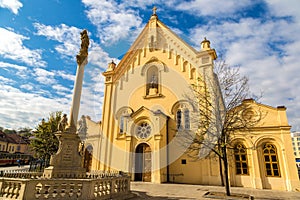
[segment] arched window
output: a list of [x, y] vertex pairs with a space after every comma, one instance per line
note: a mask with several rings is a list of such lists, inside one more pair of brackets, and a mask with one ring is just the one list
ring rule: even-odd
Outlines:
[[239, 143], [240, 144], [236, 144], [234, 148], [234, 154], [235, 160], [236, 174], [239, 175], [246, 175], [250, 174], [248, 172], [247, 155], [247, 151], [244, 145]]
[[183, 111], [180, 109], [177, 110], [176, 115], [176, 122], [177, 130], [190, 130], [190, 114], [189, 109], [185, 108], [187, 109], [183, 109], [185, 110]]
[[177, 101], [172, 107], [171, 111], [174, 116], [174, 119], [176, 123], [176, 127], [177, 131], [190, 131], [193, 126], [192, 122], [191, 121], [192, 117], [190, 116], [195, 116], [195, 112], [194, 111], [193, 106], [189, 101], [183, 100], [179, 100], [181, 101]]
[[182, 113], [180, 109], [178, 111], [177, 109], [176, 116], [176, 120], [177, 130], [181, 130], [182, 128]]
[[184, 119], [184, 124], [185, 130], [190, 130], [190, 116], [189, 111], [190, 110], [186, 109], [184, 111], [184, 117], [185, 121]]
[[279, 164], [278, 159], [276, 146], [270, 143], [265, 143], [263, 147], [263, 152], [265, 167], [267, 177], [268, 176], [276, 177], [280, 177], [280, 176]]
[[130, 117], [130, 114], [134, 111], [129, 107], [126, 106], [122, 107], [117, 111], [115, 115], [116, 125], [115, 129], [118, 135], [116, 136], [118, 137], [122, 137], [126, 134], [127, 130], [128, 119], [129, 121]]

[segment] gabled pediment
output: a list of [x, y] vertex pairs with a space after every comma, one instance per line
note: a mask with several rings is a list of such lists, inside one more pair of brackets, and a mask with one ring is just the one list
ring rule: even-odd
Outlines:
[[141, 106], [141, 107], [130, 115], [131, 118], [138, 118], [140, 116], [146, 117], [147, 115], [147, 117], [154, 116], [154, 115], [157, 116], [162, 116], [167, 117], [166, 113], [165, 115], [161, 110], [158, 110], [154, 111], [149, 109], [144, 106]]
[[[181, 63], [182, 67], [182, 71], [186, 71], [184, 65], [188, 66], [190, 69], [198, 67], [204, 64], [210, 64], [216, 57], [215, 51], [212, 48], [211, 50], [208, 42], [208, 49], [206, 45], [206, 47], [199, 51], [197, 51], [189, 45], [173, 32], [164, 24], [160, 21], [156, 15], [152, 15], [150, 19], [140, 34], [132, 45], [128, 51], [124, 56], [114, 71], [114, 80], [118, 80], [128, 71], [134, 67], [144, 65], [141, 60], [142, 58], [147, 56], [153, 52], [160, 52], [166, 54], [166, 59], [170, 59], [174, 60], [174, 63], [177, 64]], [[204, 61], [200, 56], [201, 57], [205, 57]]]
[[245, 99], [240, 106], [237, 107], [237, 109], [240, 109], [242, 117], [245, 117], [247, 120], [258, 119], [257, 124], [255, 124], [255, 127], [274, 127], [272, 128], [279, 127], [286, 127], [289, 129], [290, 127], [288, 123], [287, 117], [286, 114], [286, 107], [282, 106], [274, 107], [267, 105], [255, 102], [253, 99]]

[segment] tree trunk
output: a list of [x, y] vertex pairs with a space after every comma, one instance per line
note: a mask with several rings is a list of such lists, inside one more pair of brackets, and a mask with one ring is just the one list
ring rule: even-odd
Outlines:
[[220, 172], [221, 182], [222, 186], [225, 186], [224, 182], [223, 169], [222, 164], [222, 160], [221, 156], [217, 156], [219, 157], [219, 166]]
[[223, 154], [224, 158], [223, 156], [224, 167], [225, 181], [226, 195], [229, 196], [231, 195], [230, 192], [229, 178], [228, 167], [227, 153], [226, 148], [226, 144], [223, 148], [222, 146], [223, 152]]

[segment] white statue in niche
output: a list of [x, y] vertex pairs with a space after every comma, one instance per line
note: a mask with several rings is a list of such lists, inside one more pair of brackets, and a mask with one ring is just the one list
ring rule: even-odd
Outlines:
[[157, 84], [158, 86], [157, 82], [157, 78], [155, 74], [153, 74], [152, 77], [150, 84], [150, 88], [157, 88]]

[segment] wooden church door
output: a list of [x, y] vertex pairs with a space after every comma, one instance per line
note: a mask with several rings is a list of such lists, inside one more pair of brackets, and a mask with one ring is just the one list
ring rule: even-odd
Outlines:
[[152, 163], [151, 160], [151, 150], [150, 146], [144, 143], [142, 143], [137, 146], [135, 154], [135, 181], [138, 181], [151, 182], [151, 167]]

